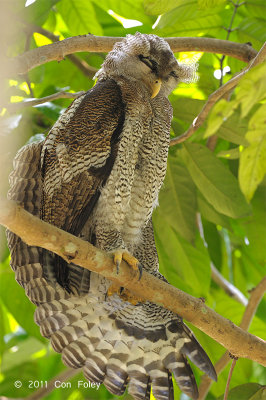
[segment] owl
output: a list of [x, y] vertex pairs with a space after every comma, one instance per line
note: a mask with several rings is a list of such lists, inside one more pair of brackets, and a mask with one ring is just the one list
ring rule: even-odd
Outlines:
[[[191, 80], [191, 71], [178, 63], [166, 41], [156, 36], [137, 33], [128, 36], [114, 46], [96, 75], [97, 82], [93, 88], [73, 101], [52, 128], [44, 141], [27, 145], [19, 151], [14, 161], [14, 170], [10, 176], [9, 198], [19, 202], [26, 210], [44, 220], [91, 243], [111, 255], [118, 270], [122, 259], [135, 269], [140, 278], [143, 269], [161, 279], [165, 280], [158, 270], [159, 266], [152, 225], [152, 212], [158, 201], [158, 194], [165, 177], [172, 115], [172, 108], [167, 97], [180, 81]], [[122, 395], [126, 388], [135, 400], [149, 400], [151, 387], [156, 400], [174, 399], [172, 374], [182, 391], [193, 399], [197, 399], [198, 391], [194, 376], [186, 357], [216, 381], [215, 370], [209, 358], [181, 317], [151, 302], [135, 302], [124, 294], [122, 289], [114, 292], [110, 291], [111, 282], [103, 277], [64, 260], [54, 254], [43, 249], [27, 245], [13, 233], [8, 232], [8, 242], [11, 254], [11, 266], [15, 272], [16, 279], [24, 288], [28, 297], [36, 306], [35, 319], [43, 336], [50, 339], [53, 349], [62, 354], [62, 360], [69, 367], [82, 369], [85, 376], [89, 381], [104, 385], [113, 394]]]

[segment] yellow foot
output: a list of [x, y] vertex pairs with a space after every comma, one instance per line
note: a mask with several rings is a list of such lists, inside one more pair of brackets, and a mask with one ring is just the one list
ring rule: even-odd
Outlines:
[[134, 270], [138, 270], [139, 272], [139, 280], [141, 279], [142, 273], [142, 267], [137, 259], [133, 256], [127, 251], [123, 249], [118, 249], [114, 251], [114, 262], [116, 265], [117, 269], [117, 273], [119, 272], [119, 268], [122, 260], [126, 261], [130, 267], [131, 266]]
[[140, 298], [134, 297], [132, 293], [128, 290], [115, 284], [111, 284], [108, 289], [107, 294], [108, 297], [113, 295], [114, 294], [118, 294], [121, 299], [125, 301], [127, 301], [134, 305], [135, 305], [142, 301], [142, 299]]

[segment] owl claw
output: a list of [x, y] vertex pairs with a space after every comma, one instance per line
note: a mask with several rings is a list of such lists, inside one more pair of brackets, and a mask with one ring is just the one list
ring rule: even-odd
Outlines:
[[121, 250], [119, 249], [114, 252], [114, 262], [116, 266], [117, 274], [119, 273], [119, 268], [122, 261], [122, 260], [126, 261], [128, 265], [134, 269], [139, 271], [139, 279], [137, 280], [140, 280], [142, 276], [142, 267], [138, 260], [127, 251], [123, 249]]

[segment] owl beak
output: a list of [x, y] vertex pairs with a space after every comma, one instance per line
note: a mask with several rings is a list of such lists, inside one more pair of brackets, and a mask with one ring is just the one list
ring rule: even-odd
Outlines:
[[153, 82], [152, 89], [152, 93], [151, 98], [152, 98], [156, 97], [160, 90], [162, 81], [160, 80], [162, 79], [158, 78]]

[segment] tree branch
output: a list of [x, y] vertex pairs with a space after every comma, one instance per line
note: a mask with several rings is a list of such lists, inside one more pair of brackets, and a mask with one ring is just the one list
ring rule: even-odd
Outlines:
[[[69, 38], [39, 48], [33, 49], [23, 54], [13, 58], [7, 59], [3, 70], [7, 76], [11, 76], [15, 74], [23, 74], [36, 67], [51, 61], [62, 61], [67, 55], [79, 52], [106, 52], [110, 51], [115, 43], [122, 40], [122, 37], [100, 37], [89, 34]], [[224, 40], [197, 37], [193, 38], [188, 37], [180, 38], [165, 38], [174, 52], [189, 51], [197, 51], [222, 54], [234, 57], [243, 61], [247, 62], [256, 56], [257, 52], [248, 44], [241, 44]]]
[[19, 236], [29, 245], [42, 247], [55, 253], [66, 260], [100, 274], [131, 291], [133, 295], [144, 300], [148, 300], [160, 305], [180, 315], [224, 346], [231, 353], [237, 357], [249, 358], [261, 364], [266, 366], [266, 342], [259, 338], [244, 331], [206, 306], [201, 299], [197, 299], [166, 283], [144, 271], [142, 278], [138, 282], [138, 272], [129, 267], [124, 261], [121, 265], [118, 275], [111, 256], [90, 244], [35, 217], [12, 201], [2, 200], [0, 204], [0, 223]]
[[[86, 62], [73, 54], [69, 54], [67, 57], [84, 75], [90, 77], [88, 78], [93, 78], [93, 77], [98, 70], [98, 69], [91, 66]], [[51, 32], [39, 26], [32, 24], [27, 24], [27, 27], [29, 27], [31, 31], [31, 33], [35, 32], [40, 34], [46, 37], [52, 41], [53, 42], [59, 42], [59, 36], [55, 35]]]
[[[256, 312], [257, 308], [261, 301], [266, 291], [266, 275], [257, 286], [252, 290], [250, 298], [247, 306], [243, 315], [242, 322], [241, 320], [240, 327], [245, 330], [248, 330], [252, 320]], [[201, 383], [199, 387], [199, 400], [204, 400], [208, 392], [212, 382], [206, 374], [202, 378]], [[221, 373], [231, 360], [228, 350], [220, 359], [215, 365], [215, 369], [218, 375]]]
[[81, 91], [74, 93], [69, 92], [61, 91], [45, 97], [37, 99], [26, 99], [22, 102], [10, 103], [7, 106], [7, 110], [10, 112], [14, 112], [22, 108], [39, 105], [47, 102], [56, 100], [62, 98], [67, 98], [74, 99], [80, 96], [86, 92], [82, 91]]
[[257, 65], [262, 63], [266, 58], [266, 44], [264, 44], [259, 52], [256, 56], [251, 62], [249, 66], [243, 70], [238, 74], [210, 95], [207, 101], [199, 114], [194, 120], [193, 122], [185, 133], [171, 140], [170, 145], [171, 146], [178, 144], [183, 142], [193, 135], [196, 130], [203, 124], [207, 117], [211, 109], [219, 99], [220, 99], [227, 93], [236, 86], [241, 79], [249, 70]]

